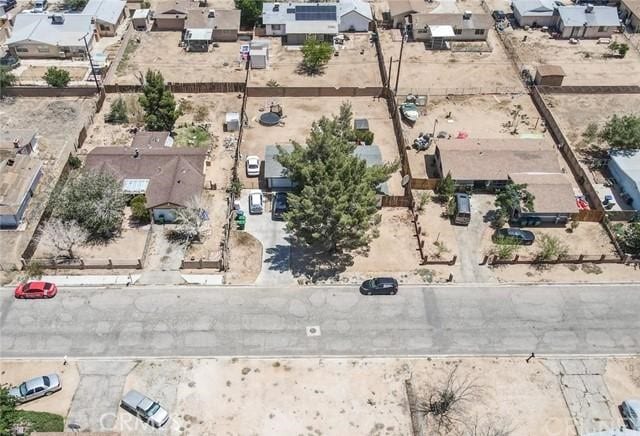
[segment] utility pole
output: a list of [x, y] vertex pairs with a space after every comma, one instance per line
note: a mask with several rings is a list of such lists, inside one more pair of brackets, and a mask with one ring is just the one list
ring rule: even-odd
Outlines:
[[396, 94], [397, 96], [400, 73], [401, 64], [404, 45], [405, 44], [405, 40], [407, 36], [406, 27], [403, 27], [401, 48], [398, 63], [397, 74], [395, 83], [394, 94]]
[[86, 37], [90, 34], [88, 33], [81, 38], [84, 42], [85, 47], [86, 51], [90, 64], [91, 69], [95, 83], [98, 92], [100, 93], [100, 88], [93, 63], [88, 44]]
[[388, 72], [388, 78], [386, 86], [390, 89], [391, 79], [392, 65], [393, 61], [393, 57], [391, 56], [390, 55], [390, 60]]

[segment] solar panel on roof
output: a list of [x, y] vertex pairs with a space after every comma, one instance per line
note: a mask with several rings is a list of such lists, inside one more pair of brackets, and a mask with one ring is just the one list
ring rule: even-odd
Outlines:
[[295, 7], [295, 17], [296, 21], [323, 21], [336, 20], [337, 16], [336, 7], [335, 5], [303, 5]]

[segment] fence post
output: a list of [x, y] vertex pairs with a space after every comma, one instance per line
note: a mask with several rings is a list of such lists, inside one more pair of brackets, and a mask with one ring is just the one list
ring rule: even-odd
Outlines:
[[486, 265], [489, 259], [489, 256], [488, 255], [484, 255], [483, 259], [479, 265]]
[[22, 269], [27, 268], [28, 265], [26, 260], [25, 259], [21, 257]]
[[85, 264], [83, 258], [78, 259], [80, 260], [80, 267], [81, 265], [80, 269], [84, 269]]
[[428, 255], [426, 255], [422, 257], [422, 265], [426, 265], [428, 261]]
[[455, 265], [455, 264], [457, 260], [457, 255], [454, 255], [452, 259], [449, 264], [451, 266]]
[[113, 269], [113, 264], [112, 259], [108, 258], [108, 269]]
[[202, 269], [203, 267], [203, 260], [202, 256], [199, 260], [199, 269]]
[[599, 263], [601, 263], [605, 260], [606, 256], [605, 254], [602, 254], [600, 257]]
[[514, 259], [513, 262], [514, 263], [518, 263], [518, 262], [520, 255], [518, 254], [516, 254]]
[[137, 269], [141, 269], [143, 268], [141, 259], [137, 259]]
[[579, 256], [577, 262], [577, 263], [581, 264], [579, 263], [583, 263], [584, 255], [582, 254], [580, 255]]

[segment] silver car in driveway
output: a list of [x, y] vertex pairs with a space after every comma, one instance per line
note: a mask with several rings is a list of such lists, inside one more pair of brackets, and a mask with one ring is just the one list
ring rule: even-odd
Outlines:
[[9, 394], [16, 399], [17, 402], [22, 403], [36, 399], [44, 396], [48, 396], [62, 389], [60, 377], [56, 374], [50, 374], [44, 376], [33, 378], [22, 383], [18, 386], [10, 389]]
[[640, 399], [629, 399], [622, 402], [621, 406], [621, 410], [623, 417], [630, 429], [635, 430], [640, 430]]
[[131, 390], [121, 399], [121, 406], [126, 410], [138, 416], [146, 422], [155, 427], [160, 427], [166, 424], [169, 419], [168, 411], [161, 407], [159, 403], [155, 402], [139, 392], [135, 390]]

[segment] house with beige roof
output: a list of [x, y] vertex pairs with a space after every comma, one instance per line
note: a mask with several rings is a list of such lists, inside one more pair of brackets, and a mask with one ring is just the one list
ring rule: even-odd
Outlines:
[[123, 190], [126, 194], [135, 195], [145, 195], [147, 208], [152, 212], [154, 221], [164, 223], [173, 222], [176, 217], [176, 211], [186, 206], [189, 201], [200, 196], [204, 187], [204, 165], [207, 154], [206, 149], [154, 147], [142, 149], [130, 147], [97, 147], [87, 154], [85, 165], [86, 170], [100, 172], [110, 173], [122, 182]]
[[554, 145], [544, 140], [515, 138], [513, 139], [464, 139], [438, 140], [435, 152], [436, 163], [440, 177], [450, 174], [457, 186], [481, 190], [495, 190], [509, 183], [526, 184], [528, 189], [535, 197], [534, 210], [513, 218], [538, 217], [543, 223], [565, 223], [571, 215], [578, 212], [576, 198], [581, 193], [575, 191], [573, 185], [560, 166], [559, 157]]
[[489, 31], [494, 25], [494, 20], [489, 14], [465, 12], [463, 13], [435, 13], [419, 14], [413, 15], [411, 28], [414, 40], [424, 42], [428, 48], [441, 49], [447, 47], [447, 42], [462, 41], [486, 41]]

